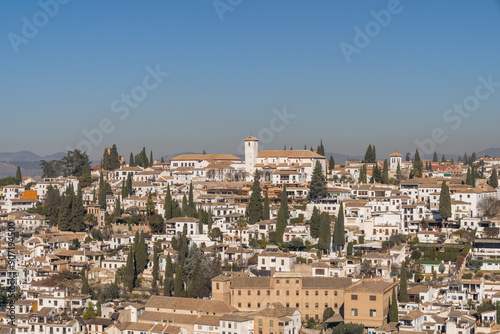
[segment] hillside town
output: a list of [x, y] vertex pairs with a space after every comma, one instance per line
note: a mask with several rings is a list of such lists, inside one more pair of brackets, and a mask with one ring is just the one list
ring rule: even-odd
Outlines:
[[418, 151], [393, 153], [385, 157], [377, 156], [375, 145], [368, 145], [364, 159], [339, 163], [325, 153], [324, 143], [303, 149], [261, 150], [256, 136], [244, 138], [244, 158], [225, 153], [180, 154], [166, 161], [145, 150], [127, 155], [115, 146], [105, 147], [100, 164], [91, 164], [86, 153], [75, 149], [60, 160], [41, 161], [42, 177], [23, 177], [19, 167], [15, 176], [0, 179], [0, 291], [0, 333], [42, 334], [269, 334], [327, 333], [412, 334], [469, 334], [500, 333], [500, 202], [497, 171], [500, 157], [465, 155], [455, 161], [435, 153], [432, 159], [422, 159]]

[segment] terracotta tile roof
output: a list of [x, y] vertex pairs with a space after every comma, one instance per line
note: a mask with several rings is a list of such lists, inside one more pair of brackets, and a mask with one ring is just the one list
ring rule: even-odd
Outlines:
[[175, 157], [170, 160], [173, 161], [177, 161], [196, 160], [228, 160], [241, 161], [241, 159], [234, 155], [230, 154], [182, 154], [180, 155]]
[[231, 288], [269, 288], [271, 285], [271, 278], [269, 277], [233, 277], [231, 281]]
[[152, 296], [148, 301], [145, 306], [147, 308], [171, 309], [201, 311], [205, 311], [210, 310], [211, 312], [222, 313], [227, 313], [237, 311], [236, 308], [222, 301], [213, 300], [209, 300], [186, 298], [182, 298], [159, 296]]
[[352, 278], [326, 277], [303, 277], [302, 282], [302, 287], [305, 288], [331, 289], [345, 289], [349, 287], [352, 283]]
[[283, 158], [307, 158], [326, 159], [325, 157], [309, 150], [267, 150], [263, 151], [259, 151], [258, 154], [258, 158], [280, 157]]

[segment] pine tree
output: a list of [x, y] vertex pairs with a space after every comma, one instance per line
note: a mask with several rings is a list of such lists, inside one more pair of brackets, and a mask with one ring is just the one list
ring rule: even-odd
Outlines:
[[326, 197], [328, 195], [327, 188], [327, 183], [323, 172], [322, 167], [319, 161], [316, 161], [316, 164], [312, 174], [310, 183], [309, 188], [309, 194], [312, 200], [315, 201], [322, 197]]
[[496, 189], [498, 186], [498, 176], [496, 168], [493, 168], [491, 175], [489, 179], [488, 183], [492, 188]]
[[254, 224], [259, 221], [263, 218], [263, 208], [262, 191], [260, 185], [260, 173], [256, 170], [254, 175], [254, 179], [252, 187], [251, 186], [252, 193], [250, 197], [246, 212], [247, 212], [248, 220], [249, 224]]
[[434, 151], [433, 160], [433, 162], [438, 162], [438, 156], [436, 152], [437, 151]]
[[415, 155], [413, 165], [413, 171], [412, 176], [415, 178], [421, 178], [422, 176], [422, 166], [423, 168], [422, 162], [420, 158], [418, 148], [415, 153]]
[[406, 264], [404, 260], [401, 266], [400, 279], [399, 299], [401, 303], [402, 302], [406, 303], [410, 300], [409, 299], [407, 292], [407, 283]]
[[316, 206], [314, 206], [310, 221], [309, 220], [310, 230], [310, 234], [312, 238], [317, 238], [319, 237], [321, 220], [319, 208], [318, 210]]
[[263, 206], [263, 220], [267, 220], [270, 219], [270, 205], [268, 196], [268, 192], [266, 190]]
[[373, 161], [373, 149], [371, 144], [370, 143], [365, 153], [364, 160], [362, 160], [366, 163], [370, 163], [375, 161]]
[[20, 166], [17, 166], [16, 174], [15, 178], [16, 180], [16, 184], [19, 185], [22, 183], [22, 175]]
[[389, 322], [399, 322], [398, 312], [398, 308], [396, 294], [394, 287], [393, 290], [392, 295], [391, 302], [389, 310], [389, 314], [388, 316], [389, 318]]
[[441, 187], [440, 197], [439, 202], [439, 213], [443, 218], [446, 222], [448, 219], [451, 215], [451, 201], [449, 189], [445, 181], [443, 181]]
[[134, 259], [134, 253], [133, 249], [130, 249], [127, 260], [126, 268], [125, 273], [125, 280], [126, 286], [129, 291], [129, 293], [132, 293], [135, 283], [136, 277], [136, 273]]
[[329, 162], [329, 169], [330, 171], [334, 169], [335, 167], [335, 163], [334, 159], [332, 155], [330, 155]]
[[83, 318], [86, 320], [90, 319], [94, 319], [96, 316], [96, 315], [93, 303], [91, 302], [90, 301], [86, 310], [83, 314]]
[[331, 246], [332, 237], [331, 234], [331, 227], [329, 214], [326, 212], [322, 212], [320, 216], [319, 238], [318, 247], [320, 250], [325, 251], [330, 250]]
[[344, 214], [344, 209], [342, 201], [340, 204], [338, 216], [334, 227], [333, 244], [335, 245], [335, 249], [339, 249], [340, 250], [344, 247], [345, 243]]
[[388, 184], [389, 182], [389, 178], [388, 163], [386, 158], [384, 161], [383, 167], [382, 178], [382, 183], [384, 184]]

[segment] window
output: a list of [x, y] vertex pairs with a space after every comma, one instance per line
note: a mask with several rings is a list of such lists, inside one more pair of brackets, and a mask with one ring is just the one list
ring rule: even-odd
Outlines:
[[241, 290], [238, 290], [238, 295], [241, 296]]
[[258, 290], [257, 293], [258, 296], [260, 296], [260, 290]]
[[238, 303], [238, 308], [241, 308], [241, 303]]
[[376, 317], [376, 310], [374, 309], [370, 309], [370, 317]]
[[315, 308], [318, 308], [319, 306], [319, 304], [317, 303], [315, 303]]
[[309, 291], [306, 290], [306, 296], [308, 296], [309, 295]]
[[267, 296], [270, 296], [270, 290], [267, 290]]
[[319, 294], [319, 292], [317, 291], [315, 291], [315, 295], [318, 296]]
[[258, 303], [257, 304], [257, 308], [260, 308], [260, 305], [262, 304]]
[[248, 305], [248, 308], [251, 308], [251, 303], [246, 304]]
[[351, 300], [358, 300], [358, 296], [356, 295], [351, 295]]
[[259, 319], [259, 326], [262, 326], [262, 319]]
[[309, 307], [309, 303], [306, 303], [305, 306], [307, 309]]
[[289, 280], [286, 280], [286, 284], [289, 284]]
[[299, 296], [299, 290], [296, 290], [296, 295]]
[[325, 296], [328, 296], [328, 291], [325, 291]]
[[328, 308], [328, 303], [325, 303], [325, 308]]
[[287, 290], [286, 293], [287, 297], [289, 294], [289, 290]]
[[351, 316], [358, 316], [358, 310], [357, 308], [353, 308], [352, 310], [351, 308]]
[[299, 280], [296, 280], [296, 284], [299, 284]]
[[334, 291], [334, 296], [337, 296], [337, 291]]
[[273, 327], [274, 321], [272, 320], [270, 320], [270, 327]]
[[376, 296], [374, 295], [370, 295], [370, 301], [376, 301]]
[[299, 303], [296, 303], [296, 308], [299, 308]]
[[276, 292], [277, 297], [278, 296], [280, 295], [280, 291], [278, 289]]
[[248, 296], [252, 295], [251, 294], [251, 290], [248, 290]]
[[279, 284], [280, 282], [279, 278], [277, 281], [276, 279], [276, 283]]

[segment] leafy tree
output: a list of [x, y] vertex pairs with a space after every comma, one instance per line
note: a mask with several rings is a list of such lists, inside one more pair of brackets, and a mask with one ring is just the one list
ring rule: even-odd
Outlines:
[[252, 187], [251, 186], [252, 193], [250, 197], [246, 212], [248, 217], [249, 224], [254, 224], [259, 221], [263, 218], [263, 205], [261, 189], [260, 184], [260, 174], [258, 170], [256, 170], [254, 175], [254, 179]]
[[328, 213], [326, 212], [322, 212], [320, 216], [319, 240], [318, 244], [318, 248], [323, 251], [328, 251], [331, 247], [331, 243], [332, 239], [331, 232], [330, 217]]
[[148, 216], [151, 217], [155, 212], [155, 204], [152, 199], [152, 195], [151, 192], [149, 192], [148, 197], [146, 204], [146, 211]]
[[151, 231], [152, 233], [161, 234], [165, 233], [165, 225], [164, 220], [161, 215], [155, 214], [149, 219], [149, 224], [151, 228]]
[[56, 178], [62, 175], [64, 170], [63, 163], [59, 160], [53, 160], [49, 162], [45, 160], [40, 160], [40, 162], [39, 166], [41, 167], [42, 171], [42, 179], [49, 178]]
[[488, 182], [490, 186], [494, 188], [494, 189], [498, 188], [498, 176], [496, 168], [493, 168], [491, 175]]
[[443, 218], [446, 222], [451, 215], [451, 201], [449, 189], [445, 181], [443, 181], [441, 187], [440, 197], [439, 204], [439, 213]]
[[441, 274], [442, 274], [444, 273], [446, 269], [444, 264], [442, 261], [439, 265], [439, 268], [438, 269]]
[[327, 320], [332, 317], [335, 313], [331, 307], [327, 307], [327, 309], [326, 307], [323, 313], [323, 322]]
[[327, 187], [327, 183], [323, 172], [322, 167], [319, 161], [316, 161], [316, 164], [312, 174], [310, 183], [309, 188], [309, 193], [312, 200], [317, 201], [319, 198], [328, 196]]
[[321, 219], [320, 215], [320, 211], [314, 206], [311, 218], [309, 222], [310, 228], [310, 234], [312, 238], [319, 238], [320, 228]]
[[365, 331], [364, 325], [362, 324], [349, 323], [345, 324], [343, 322], [332, 328], [332, 334], [363, 334]]
[[399, 322], [398, 309], [396, 294], [395, 290], [393, 287], [391, 303], [390, 305], [389, 312], [388, 318], [389, 316], [389, 322]]

